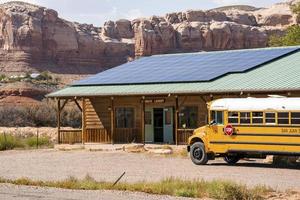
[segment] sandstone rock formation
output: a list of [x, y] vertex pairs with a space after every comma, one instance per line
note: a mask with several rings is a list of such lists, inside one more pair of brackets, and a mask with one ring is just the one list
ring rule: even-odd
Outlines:
[[96, 27], [92, 25], [70, 22], [58, 17], [58, 13], [54, 10], [30, 4], [19, 2], [12, 2], [0, 5], [0, 73], [48, 70], [55, 73], [76, 74], [88, 74], [95, 73], [128, 61], [137, 56], [144, 56], [163, 53], [184, 52], [232, 49], [263, 47], [267, 46], [268, 37], [272, 34], [282, 34], [286, 27], [297, 22], [289, 7], [294, 1], [277, 4], [269, 8], [259, 9], [247, 6], [237, 6], [225, 7], [207, 11], [195, 10], [167, 14], [163, 17], [154, 16], [146, 19], [138, 19], [131, 21], [122, 19], [115, 22], [111, 21], [106, 22], [103, 27]]

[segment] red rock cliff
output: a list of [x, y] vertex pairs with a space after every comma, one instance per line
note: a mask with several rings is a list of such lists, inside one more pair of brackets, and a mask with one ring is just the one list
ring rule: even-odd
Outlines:
[[278, 4], [266, 9], [258, 9], [246, 6], [226, 7], [208, 11], [190, 11], [166, 14], [163, 18], [154, 16], [148, 19], [125, 20], [111, 21], [106, 22], [103, 27], [95, 27], [91, 25], [75, 23], [59, 18], [56, 11], [35, 5], [19, 2], [12, 2], [0, 5], [0, 72], [16, 72], [48, 70], [55, 73], [63, 73], [86, 74], [95, 73], [128, 61], [135, 56], [141, 56], [164, 53], [197, 51], [206, 50], [217, 50], [262, 47], [267, 46], [268, 36], [272, 34], [281, 34], [288, 25], [297, 23], [289, 8], [291, 2]]

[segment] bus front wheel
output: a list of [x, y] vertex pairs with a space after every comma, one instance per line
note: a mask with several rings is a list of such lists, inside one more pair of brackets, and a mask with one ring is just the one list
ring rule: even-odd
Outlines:
[[204, 144], [201, 142], [194, 142], [196, 143], [192, 144], [190, 151], [190, 156], [193, 163], [197, 165], [204, 165], [208, 162], [208, 158], [206, 153]]
[[235, 164], [240, 160], [240, 156], [238, 155], [225, 155], [224, 157], [224, 161], [231, 165]]

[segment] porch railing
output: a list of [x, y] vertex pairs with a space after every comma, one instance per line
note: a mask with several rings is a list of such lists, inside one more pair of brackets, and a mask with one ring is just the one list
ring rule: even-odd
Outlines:
[[81, 143], [82, 141], [82, 130], [80, 129], [69, 129], [67, 130], [60, 130], [60, 143], [63, 144], [68, 144]]
[[188, 143], [188, 139], [191, 135], [192, 136], [194, 129], [178, 129], [178, 136], [177, 136], [179, 146], [180, 145], [186, 145]]
[[140, 135], [139, 129], [135, 128], [116, 128], [115, 131], [114, 138], [114, 142], [117, 143], [125, 143], [138, 142], [142, 142], [141, 133]]
[[106, 129], [102, 128], [98, 128], [96, 129], [86, 129], [84, 135], [84, 141], [88, 143], [111, 143], [111, 136]]

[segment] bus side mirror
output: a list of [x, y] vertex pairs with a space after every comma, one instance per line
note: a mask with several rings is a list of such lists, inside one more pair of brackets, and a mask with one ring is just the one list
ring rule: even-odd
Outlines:
[[209, 124], [209, 125], [213, 125], [216, 124], [215, 120], [211, 120]]

